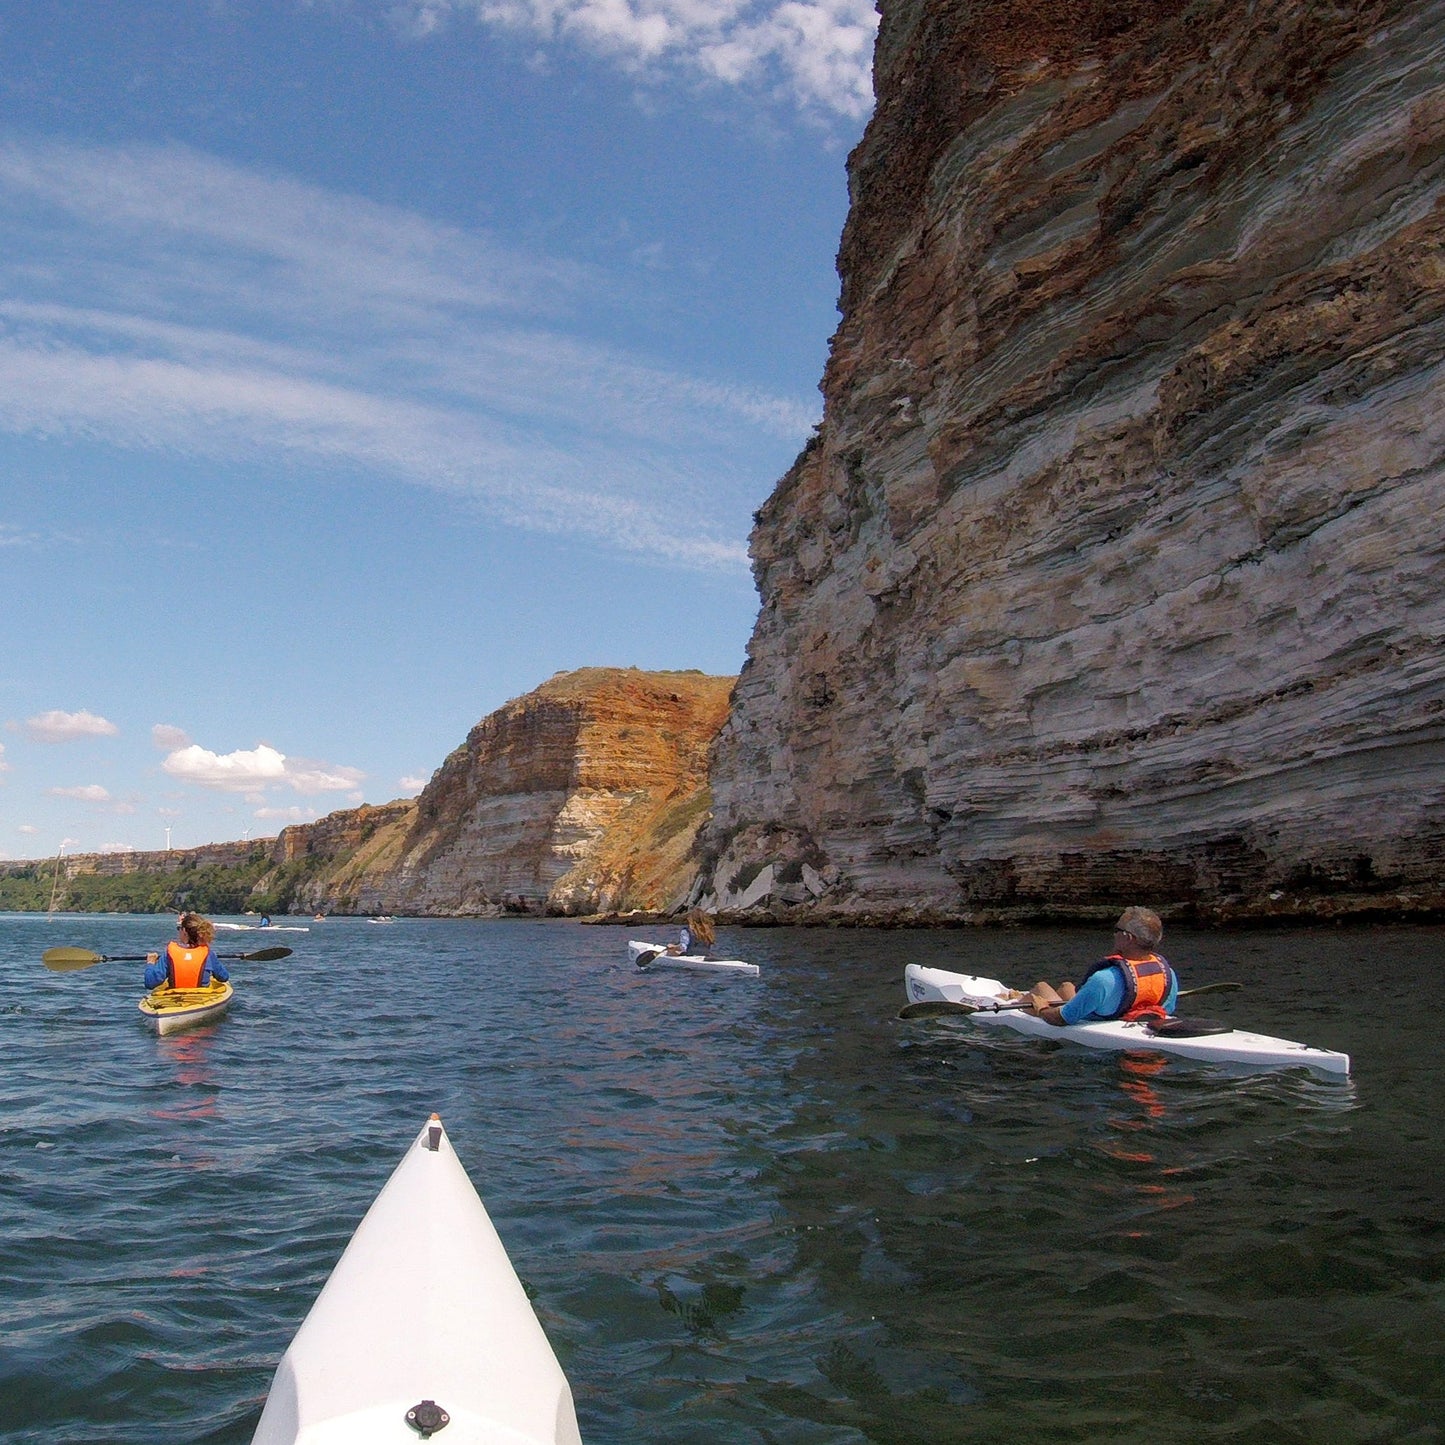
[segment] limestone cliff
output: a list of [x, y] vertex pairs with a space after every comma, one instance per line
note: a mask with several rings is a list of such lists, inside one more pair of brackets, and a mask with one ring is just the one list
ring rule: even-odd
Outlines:
[[1445, 7], [1425, 0], [882, 0], [874, 118], [850, 162], [852, 205], [839, 256], [843, 315], [824, 378], [825, 420], [759, 515], [751, 546], [762, 605], [732, 713], [715, 749], [704, 893], [725, 908], [787, 906], [806, 916], [981, 918], [1086, 910], [1136, 899], [1212, 915], [1445, 906], [1445, 191]]
[[298, 893], [300, 908], [401, 914], [489, 915], [507, 911], [572, 914], [673, 906], [686, 893], [696, 870], [689, 851], [709, 806], [706, 778], [707, 751], [725, 717], [733, 678], [683, 672], [590, 668], [562, 674], [484, 718], [442, 765], [414, 803], [350, 812], [282, 833], [280, 849], [288, 863], [314, 855], [318, 869]]

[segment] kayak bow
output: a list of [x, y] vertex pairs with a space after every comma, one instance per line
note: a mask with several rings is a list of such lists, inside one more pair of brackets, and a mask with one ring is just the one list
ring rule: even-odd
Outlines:
[[1337, 1075], [1349, 1075], [1349, 1055], [1233, 1028], [1192, 1035], [1153, 1032], [1147, 1021], [1106, 1020], [1058, 1026], [1016, 1008], [995, 1009], [995, 1005], [1011, 1003], [1006, 986], [998, 981], [910, 963], [905, 970], [905, 987], [910, 1003], [940, 1000], [974, 1004], [979, 1011], [970, 1015], [970, 1021], [987, 1026], [998, 1025], [1037, 1037], [1073, 1042], [1097, 1049], [1160, 1052], [1201, 1061], [1246, 1065], [1269, 1069], [1300, 1067]]
[[438, 1116], [434, 1113], [366, 1213], [278, 1366], [252, 1445], [409, 1445], [451, 1425], [445, 1440], [455, 1445], [581, 1445], [570, 1387], [478, 1194], [454, 1153]]

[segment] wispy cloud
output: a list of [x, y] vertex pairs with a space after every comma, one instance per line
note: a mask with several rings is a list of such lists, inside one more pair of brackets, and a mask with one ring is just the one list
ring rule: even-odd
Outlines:
[[283, 458], [305, 465], [355, 469], [475, 499], [507, 525], [586, 538], [698, 567], [742, 567], [747, 517], [775, 478], [744, 460], [805, 439], [816, 404], [679, 373], [583, 338], [579, 317], [598, 304], [621, 304], [610, 278], [571, 263], [511, 255], [490, 240], [395, 209], [229, 165], [182, 147], [101, 149], [13, 140], [0, 144], [0, 215], [9, 236], [0, 273], [0, 428], [34, 436], [87, 436], [125, 447], [242, 461]]
[[53, 787], [47, 790], [51, 796], [98, 804], [111, 801], [111, 795], [107, 789], [97, 784], [64, 787]]
[[259, 801], [268, 787], [286, 787], [304, 795], [353, 790], [366, 775], [354, 768], [290, 757], [262, 742], [253, 750], [238, 750], [221, 756], [194, 743], [168, 754], [161, 765], [164, 772], [180, 781], [218, 790], [253, 795]]
[[159, 723], [152, 726], [151, 732], [153, 746], [163, 751], [172, 752], [188, 746], [192, 740], [183, 729], [173, 725]]
[[456, 12], [472, 14], [483, 23], [534, 34], [550, 41], [570, 41], [616, 59], [635, 72], [680, 67], [730, 86], [770, 90], [804, 110], [821, 110], [856, 119], [865, 116], [872, 107], [871, 59], [879, 19], [872, 0], [411, 0], [396, 11], [413, 35], [435, 35]]
[[61, 743], [83, 738], [116, 735], [119, 730], [115, 724], [86, 710], [72, 713], [59, 710], [52, 710], [27, 719], [24, 726], [30, 740], [45, 743]]
[[255, 817], [269, 822], [298, 823], [314, 820], [317, 816], [316, 810], [293, 805], [286, 807], [260, 807], [255, 812]]

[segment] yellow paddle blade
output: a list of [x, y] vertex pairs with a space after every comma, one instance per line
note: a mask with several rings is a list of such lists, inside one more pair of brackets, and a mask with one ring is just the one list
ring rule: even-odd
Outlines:
[[45, 967], [54, 971], [74, 971], [84, 969], [106, 960], [105, 955], [74, 947], [57, 947], [46, 950], [41, 957]]

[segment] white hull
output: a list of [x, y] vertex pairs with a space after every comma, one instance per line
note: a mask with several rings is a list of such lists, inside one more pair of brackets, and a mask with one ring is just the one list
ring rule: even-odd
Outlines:
[[[1201, 1061], [1250, 1065], [1265, 1068], [1305, 1067], [1326, 1073], [1349, 1075], [1349, 1055], [1259, 1034], [1237, 1030], [1188, 1038], [1153, 1035], [1144, 1022], [1115, 1020], [1056, 1026], [1021, 1010], [997, 1011], [970, 1014], [971, 1023], [1008, 1028], [1025, 1034], [1109, 1050], [1153, 1051]], [[935, 1000], [985, 1005], [1006, 1000], [1007, 988], [998, 981], [910, 963], [904, 972], [908, 1002]]]
[[659, 969], [674, 969], [709, 972], [725, 972], [757, 977], [761, 971], [757, 965], [737, 960], [724, 960], [695, 955], [674, 955], [666, 953], [666, 945], [631, 940], [628, 945], [630, 959], [640, 967], [648, 970]]
[[414, 1445], [421, 1435], [407, 1420], [408, 1412], [428, 1401], [451, 1417], [437, 1438], [448, 1445], [581, 1445], [570, 1387], [477, 1193], [454, 1152], [437, 1116], [433, 1114], [362, 1220], [278, 1367], [252, 1445]]
[[310, 931], [308, 926], [280, 925], [251, 925], [222, 922], [218, 922], [213, 925], [216, 930], [237, 931], [306, 932]]

